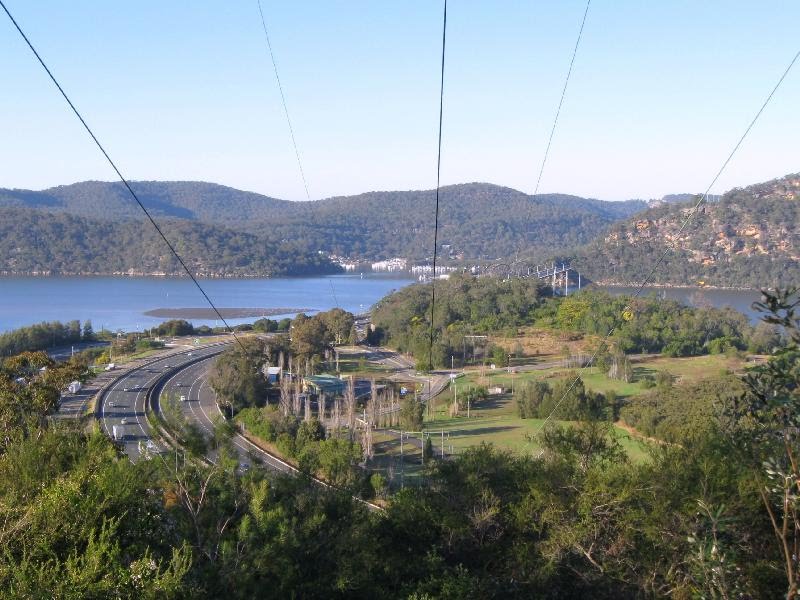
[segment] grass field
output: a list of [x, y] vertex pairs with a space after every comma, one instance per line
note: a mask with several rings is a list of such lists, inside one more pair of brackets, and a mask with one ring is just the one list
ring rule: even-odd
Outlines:
[[[436, 441], [440, 441], [442, 430], [445, 434], [445, 447], [452, 447], [455, 454], [467, 448], [487, 441], [498, 447], [521, 453], [537, 452], [539, 447], [535, 438], [542, 428], [543, 419], [522, 419], [517, 416], [515, 404], [510, 390], [532, 380], [545, 380], [551, 383], [558, 379], [577, 376], [578, 370], [558, 367], [510, 374], [504, 369], [486, 369], [482, 377], [478, 371], [471, 371], [456, 380], [457, 393], [481, 385], [489, 387], [500, 386], [506, 389], [506, 393], [492, 396], [470, 408], [469, 418], [462, 414], [455, 418], [450, 416], [449, 410], [453, 400], [452, 386], [437, 397], [433, 406], [433, 413], [426, 414], [425, 429], [432, 433]], [[679, 381], [690, 382], [717, 374], [724, 370], [739, 371], [746, 365], [742, 359], [719, 355], [685, 358], [671, 358], [656, 356], [634, 364], [634, 381], [629, 383], [610, 379], [595, 368], [584, 369], [580, 374], [588, 390], [605, 393], [612, 389], [620, 397], [631, 397], [645, 391], [643, 380], [659, 371], [668, 371]], [[634, 460], [645, 460], [647, 453], [646, 443], [625, 429], [615, 426], [614, 434], [628, 454]]]
[[[441, 431], [444, 431], [446, 448], [452, 446], [452, 452], [457, 454], [465, 449], [483, 442], [491, 443], [498, 447], [522, 454], [538, 452], [541, 448], [536, 439], [544, 423], [544, 419], [522, 419], [517, 416], [515, 403], [510, 393], [490, 397], [470, 408], [470, 416], [449, 417], [447, 410], [452, 397], [445, 392], [438, 399], [435, 415], [431, 418], [426, 418], [425, 430], [431, 433], [437, 445], [441, 440]], [[638, 439], [622, 428], [614, 427], [614, 434], [630, 457], [635, 460], [644, 460], [647, 453], [646, 444]], [[557, 420], [553, 422], [563, 424], [567, 422]]]
[[708, 355], [695, 357], [674, 358], [655, 356], [633, 363], [634, 376], [632, 383], [610, 379], [593, 367], [581, 370], [558, 367], [513, 373], [509, 373], [507, 369], [485, 369], [483, 377], [477, 370], [468, 370], [465, 376], [457, 380], [458, 386], [500, 386], [510, 389], [534, 380], [555, 380], [580, 374], [588, 390], [604, 393], [613, 389], [620, 398], [635, 395], [646, 389], [642, 382], [649, 376], [653, 376], [659, 371], [666, 371], [673, 375], [678, 382], [691, 382], [719, 373], [724, 370], [741, 371], [746, 364], [743, 359], [721, 355]]

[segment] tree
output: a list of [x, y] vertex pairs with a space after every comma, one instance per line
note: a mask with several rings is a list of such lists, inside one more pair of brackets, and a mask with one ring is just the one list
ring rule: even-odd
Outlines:
[[292, 323], [291, 336], [291, 347], [295, 357], [303, 360], [315, 357], [320, 358], [324, 353], [326, 349], [333, 339], [323, 320], [315, 317], [308, 317], [305, 315], [301, 314], [296, 317]]
[[756, 469], [760, 496], [773, 528], [778, 547], [783, 555], [787, 585], [786, 598], [797, 598], [800, 593], [800, 564], [797, 560], [797, 549], [800, 545], [800, 387], [800, 298], [796, 288], [775, 291], [762, 291], [764, 301], [753, 305], [765, 314], [764, 323], [783, 327], [789, 341], [788, 346], [778, 352], [764, 365], [752, 369], [745, 379], [748, 389], [747, 400], [737, 407], [734, 424], [737, 439], [751, 442], [746, 447]]
[[552, 393], [551, 387], [545, 382], [539, 381], [528, 381], [522, 386], [518, 387], [515, 393], [515, 397], [517, 405], [517, 412], [521, 418], [537, 418], [540, 414], [540, 406], [547, 402]]
[[216, 394], [218, 403], [232, 415], [247, 407], [263, 406], [266, 402], [269, 384], [262, 371], [266, 360], [263, 342], [256, 340], [243, 340], [244, 350], [236, 345], [221, 355], [215, 362], [209, 374], [209, 383]]
[[422, 430], [424, 406], [415, 399], [412, 395], [407, 394], [401, 405], [401, 412], [400, 419], [402, 428], [408, 431], [418, 431]]

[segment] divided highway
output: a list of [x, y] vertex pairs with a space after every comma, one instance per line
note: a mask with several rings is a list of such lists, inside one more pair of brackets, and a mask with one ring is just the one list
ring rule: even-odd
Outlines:
[[[209, 357], [184, 366], [172, 374], [166, 381], [160, 391], [160, 398], [167, 394], [180, 398], [186, 398], [181, 403], [184, 414], [188, 421], [200, 427], [206, 437], [212, 437], [215, 425], [223, 416], [217, 405], [215, 394], [208, 384], [208, 373], [216, 356]], [[259, 448], [237, 432], [231, 440], [239, 455], [240, 464], [248, 466], [253, 456], [265, 466], [273, 470], [286, 473], [295, 473], [296, 469]], [[208, 459], [214, 461], [216, 457], [209, 454]]]
[[123, 440], [125, 453], [133, 460], [138, 459], [141, 453], [140, 443], [155, 451], [155, 444], [152, 440], [151, 429], [146, 417], [146, 400], [149, 389], [164, 375], [172, 370], [195, 360], [199, 357], [209, 357], [219, 355], [231, 342], [224, 342], [203, 347], [188, 349], [167, 355], [130, 370], [113, 382], [110, 386], [100, 393], [96, 409], [96, 414], [102, 429], [109, 437], [113, 437], [114, 426], [123, 426], [125, 434]]

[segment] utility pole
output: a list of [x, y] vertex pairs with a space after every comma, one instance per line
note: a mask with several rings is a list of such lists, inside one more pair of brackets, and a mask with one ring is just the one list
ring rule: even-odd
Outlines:
[[404, 462], [403, 439], [403, 433], [401, 429], [400, 434], [400, 449], [401, 471], [401, 489], [404, 489]]

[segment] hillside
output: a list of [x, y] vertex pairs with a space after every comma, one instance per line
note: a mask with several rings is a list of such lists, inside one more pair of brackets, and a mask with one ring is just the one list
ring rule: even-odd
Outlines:
[[[432, 252], [434, 191], [374, 192], [307, 202], [290, 202], [204, 182], [133, 182], [132, 186], [156, 218], [172, 218], [222, 225], [267, 237], [272, 240], [302, 240], [310, 248], [358, 259], [374, 260], [397, 256], [424, 258]], [[440, 196], [440, 243], [450, 245], [451, 254], [469, 259], [495, 258], [521, 252], [550, 256], [590, 241], [599, 231], [617, 220], [628, 217], [646, 206], [643, 201], [609, 202], [556, 194], [540, 195], [536, 198], [512, 189], [489, 184], [474, 183], [444, 187]], [[40, 191], [0, 189], [0, 207], [29, 208], [102, 220], [121, 220], [142, 219], [142, 214], [127, 196], [123, 186], [117, 183], [84, 182]]]
[[[184, 275], [183, 271], [166, 246], [149, 223], [133, 220], [118, 222], [96, 220], [67, 214], [54, 214], [27, 208], [0, 208], [0, 274], [51, 274], [55, 275], [92, 274], [145, 274]], [[320, 274], [335, 272], [339, 269], [326, 258], [295, 243], [275, 243], [253, 234], [234, 231], [223, 227], [183, 220], [164, 220], [161, 228], [196, 275], [203, 276], [264, 276]]]
[[800, 174], [793, 174], [774, 180], [727, 192], [719, 201], [705, 204], [679, 236], [680, 227], [694, 203], [666, 204], [651, 208], [624, 222], [617, 223], [602, 237], [589, 244], [581, 253], [575, 264], [589, 277], [600, 283], [628, 285], [641, 282], [669, 243], [675, 243], [676, 250], [669, 253], [655, 275], [653, 283], [675, 285], [697, 285], [700, 281], [706, 285], [730, 287], [774, 287], [800, 284]]

